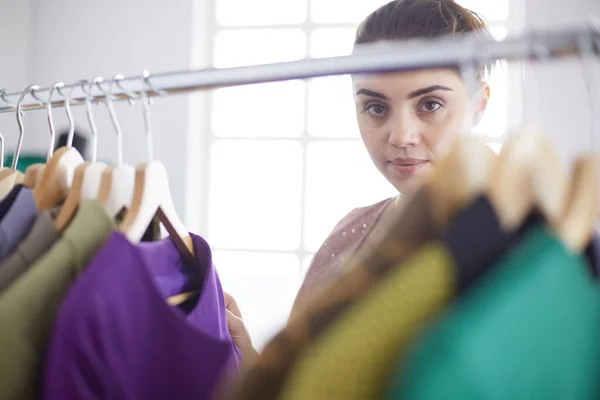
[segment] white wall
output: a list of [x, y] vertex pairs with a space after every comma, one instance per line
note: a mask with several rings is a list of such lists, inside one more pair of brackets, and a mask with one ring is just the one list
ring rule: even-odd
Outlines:
[[[581, 61], [576, 58], [558, 62], [529, 65], [524, 70], [524, 96], [523, 119], [528, 124], [543, 129], [558, 147], [564, 163], [571, 161], [577, 153], [590, 150], [594, 146], [596, 150], [600, 149], [600, 131], [592, 135], [590, 104], [586, 87], [588, 83], [584, 80]], [[572, 24], [584, 24], [592, 14], [600, 17], [600, 0], [528, 0], [523, 3], [525, 14], [525, 24], [526, 28], [545, 29], [553, 29]], [[600, 77], [600, 61], [596, 63], [598, 79]], [[600, 88], [600, 80], [596, 80], [595, 85]]]
[[[6, 86], [12, 90], [19, 90], [32, 83], [47, 87], [59, 80], [72, 82], [82, 79], [91, 79], [98, 74], [108, 79], [114, 74], [139, 75], [145, 67], [152, 73], [186, 69], [191, 66], [192, 24], [194, 17], [194, 0], [175, 0], [168, 2], [157, 0], [106, 0], [102, 1], [46, 0], [15, 1], [2, 0], [1, 15], [9, 25], [0, 24], [0, 29], [7, 30], [0, 48], [4, 60], [7, 53], [10, 61], [9, 72], [3, 69], [7, 63], [0, 63], [0, 72]], [[158, 99], [152, 109], [155, 158], [163, 161], [167, 168], [177, 209], [184, 219], [188, 129], [190, 108], [188, 96], [171, 96], [167, 99]], [[133, 107], [124, 102], [115, 105], [123, 131], [124, 160], [133, 165], [147, 158], [141, 106], [137, 102]], [[23, 149], [44, 152], [48, 145], [49, 132], [44, 111], [28, 112], [25, 117], [26, 134]], [[98, 143], [98, 158], [109, 161], [116, 160], [116, 137], [105, 106], [95, 107], [95, 115], [99, 130]], [[53, 113], [57, 131], [68, 126], [64, 109], [58, 109]], [[83, 106], [73, 109], [77, 124], [89, 131]], [[15, 116], [9, 116], [9, 129], [12, 138], [16, 136]], [[29, 45], [28, 58], [23, 54], [27, 40]], [[18, 38], [14, 45], [9, 38]]]
[[[0, 53], [2, 57], [0, 64], [0, 89], [13, 90], [23, 88], [27, 85], [28, 65], [28, 60], [30, 48], [30, 0], [0, 0], [0, 46]], [[7, 148], [12, 147], [16, 144], [16, 119], [14, 114], [1, 114], [0, 119], [0, 130], [3, 134]]]

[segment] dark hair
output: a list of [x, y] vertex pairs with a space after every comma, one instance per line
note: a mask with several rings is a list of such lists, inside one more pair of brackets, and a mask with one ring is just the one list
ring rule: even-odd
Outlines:
[[[486, 23], [481, 16], [474, 12], [461, 6], [452, 0], [393, 0], [371, 13], [359, 26], [356, 33], [355, 44], [371, 43], [388, 40], [395, 40], [421, 38], [431, 38], [467, 34], [478, 36], [491, 37]], [[481, 80], [492, 68], [495, 63], [489, 63], [478, 68], [478, 75]]]

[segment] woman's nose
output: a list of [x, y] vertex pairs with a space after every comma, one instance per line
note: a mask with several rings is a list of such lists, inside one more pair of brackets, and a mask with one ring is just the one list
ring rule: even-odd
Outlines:
[[392, 121], [392, 125], [390, 130], [389, 143], [395, 147], [402, 148], [412, 146], [417, 146], [420, 142], [419, 123], [408, 115], [403, 115], [396, 118]]

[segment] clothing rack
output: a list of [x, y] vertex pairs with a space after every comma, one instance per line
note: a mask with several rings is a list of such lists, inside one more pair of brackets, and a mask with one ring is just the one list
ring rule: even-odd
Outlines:
[[71, 105], [81, 105], [88, 101], [100, 101], [109, 96], [115, 101], [130, 99], [144, 93], [149, 97], [225, 87], [334, 75], [372, 73], [454, 66], [472, 66], [498, 60], [515, 61], [533, 60], [538, 61], [600, 53], [600, 24], [591, 23], [587, 26], [554, 31], [533, 31], [500, 41], [494, 39], [468, 36], [428, 40], [416, 40], [409, 43], [393, 43], [388, 46], [374, 45], [361, 45], [359, 50], [350, 55], [253, 66], [218, 69], [207, 69], [161, 73], [150, 76], [146, 72], [139, 76], [126, 77], [116, 76], [96, 84], [83, 81], [66, 85], [58, 92], [50, 88], [41, 88], [34, 91], [0, 92], [0, 113], [15, 112], [20, 96], [22, 111], [45, 108], [50, 99], [52, 107], [63, 107], [67, 96]]

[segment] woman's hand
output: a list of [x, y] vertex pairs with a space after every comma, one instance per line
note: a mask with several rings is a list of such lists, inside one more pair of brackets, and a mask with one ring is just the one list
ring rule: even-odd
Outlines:
[[229, 293], [224, 293], [227, 312], [227, 319], [228, 329], [234, 344], [242, 353], [244, 357], [244, 364], [247, 364], [251, 362], [258, 356], [258, 352], [253, 347], [251, 338], [246, 328], [240, 311], [234, 298]]

